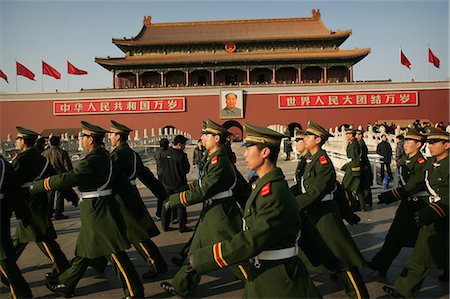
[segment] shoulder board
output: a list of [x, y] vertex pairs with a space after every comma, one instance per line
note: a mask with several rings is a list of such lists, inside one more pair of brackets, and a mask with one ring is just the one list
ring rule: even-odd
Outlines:
[[417, 160], [418, 163], [420, 164], [424, 164], [426, 161], [423, 157], [419, 157]]
[[271, 184], [270, 182], [266, 184], [261, 188], [260, 194], [263, 198], [264, 197], [270, 194], [271, 194]]
[[321, 165], [325, 165], [329, 163], [328, 162], [327, 159], [325, 155], [322, 155], [319, 159]]
[[11, 161], [13, 161], [17, 159], [22, 153], [17, 153], [12, 157]]
[[80, 160], [84, 160], [88, 155], [85, 155], [81, 157]]
[[211, 165], [214, 165], [218, 163], [218, 156], [216, 156], [212, 158], [211, 161]]

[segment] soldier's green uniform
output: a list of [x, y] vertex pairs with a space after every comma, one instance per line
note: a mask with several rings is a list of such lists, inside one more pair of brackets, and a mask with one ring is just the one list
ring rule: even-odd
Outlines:
[[[246, 203], [244, 214], [244, 223], [243, 230], [235, 235], [229, 240], [214, 243], [197, 250], [191, 251], [194, 269], [200, 273], [204, 273], [251, 260], [252, 264], [252, 274], [246, 282], [243, 298], [317, 298], [321, 297], [308, 275], [307, 271], [297, 254], [297, 243], [299, 235], [300, 223], [296, 201], [289, 189], [281, 169], [275, 167], [254, 183], [252, 192]], [[261, 144], [274, 148], [279, 147], [280, 141], [284, 135], [266, 128], [245, 124], [247, 136], [245, 145], [249, 146]]]
[[89, 265], [92, 259], [102, 256], [106, 257], [114, 266], [115, 271], [122, 283], [125, 295], [132, 297], [144, 297], [143, 286], [134, 267], [125, 252], [130, 246], [125, 234], [125, 227], [117, 204], [114, 198], [114, 194], [118, 193], [121, 197], [126, 198], [131, 209], [139, 211], [141, 207], [134, 196], [126, 196], [134, 191], [132, 186], [125, 176], [120, 173], [116, 165], [109, 156], [108, 152], [101, 148], [100, 143], [106, 132], [104, 129], [82, 121], [82, 136], [88, 138], [87, 141], [96, 143], [74, 170], [38, 181], [33, 185], [32, 193], [36, 194], [52, 190], [77, 186], [81, 193], [80, 208], [80, 219], [82, 223], [76, 245], [75, 256], [69, 268], [59, 276], [58, 280], [49, 282], [47, 286], [50, 290], [71, 297], [78, 282]]
[[360, 140], [358, 141], [360, 148], [360, 162], [361, 172], [360, 192], [359, 196], [366, 205], [372, 206], [372, 197], [371, 188], [373, 179], [373, 175], [372, 170], [368, 156], [368, 149], [366, 144], [363, 138], [364, 130], [357, 129], [356, 132], [362, 135]]
[[[153, 192], [157, 198], [163, 201], [167, 199], [167, 195], [161, 183], [157, 180], [149, 169], [145, 167], [140, 156], [130, 148], [126, 141], [121, 142], [111, 153], [112, 158], [134, 187], [134, 194], [139, 200], [141, 214], [138, 218], [134, 210], [130, 210], [127, 202], [121, 196], [116, 196], [121, 212], [125, 222], [127, 239], [131, 242], [138, 252], [151, 267], [150, 272], [147, 272], [146, 278], [162, 273], [167, 272], [167, 265], [158, 248], [151, 238], [160, 234], [160, 232], [149, 214], [136, 186], [136, 178], [143, 182], [145, 186]], [[126, 138], [132, 130], [124, 125], [111, 120], [112, 125], [111, 132], [120, 134]]]
[[[386, 286], [383, 288], [392, 296], [414, 298], [420, 290], [423, 281], [431, 269], [438, 268], [448, 270], [449, 262], [449, 220], [448, 216], [449, 210], [449, 162], [448, 149], [446, 149], [447, 155], [439, 161], [434, 157], [427, 160], [425, 174], [425, 184], [429, 193], [431, 194], [425, 207], [416, 213], [416, 221], [420, 227], [419, 233], [408, 266], [404, 269], [396, 280], [393, 289]], [[449, 133], [433, 128], [431, 128], [427, 139], [429, 143], [442, 142], [447, 145], [449, 141]]]
[[359, 198], [359, 194], [361, 183], [361, 151], [360, 146], [356, 138], [354, 136], [356, 130], [349, 128], [346, 130], [346, 134], [352, 134], [353, 138], [349, 141], [346, 150], [347, 162], [342, 168], [345, 172], [344, 177], [342, 182], [342, 186], [351, 193], [353, 198], [352, 201], [356, 204], [355, 210], [365, 210], [365, 205], [362, 198]]
[[[12, 163], [15, 174], [22, 188], [26, 194], [26, 200], [28, 207], [31, 212], [30, 225], [26, 228], [21, 221], [18, 222], [14, 238], [13, 237], [17, 260], [20, 257], [29, 242], [35, 242], [44, 254], [53, 262], [53, 273], [61, 273], [67, 268], [68, 264], [67, 258], [56, 241], [57, 236], [50, 218], [47, 194], [29, 194], [29, 188], [34, 182], [42, 178], [55, 174], [54, 170], [47, 159], [40, 154], [35, 147], [28, 148], [17, 155]], [[17, 127], [18, 134], [16, 138], [27, 139], [36, 140], [38, 134], [22, 127]]]
[[10, 219], [13, 211], [18, 219], [28, 220], [30, 216], [30, 212], [25, 201], [25, 195], [21, 189], [11, 166], [0, 154], [0, 273], [4, 282], [8, 284], [10, 289], [12, 298], [32, 298], [32, 293], [28, 285], [16, 263], [15, 250], [11, 239], [10, 228]]
[[[384, 203], [388, 204], [397, 200], [401, 200], [394, 219], [381, 249], [373, 258], [369, 266], [378, 271], [383, 275], [388, 271], [393, 261], [400, 251], [402, 247], [414, 247], [419, 230], [415, 221], [415, 213], [425, 207], [428, 199], [429, 193], [425, 191], [425, 185], [424, 178], [426, 161], [420, 152], [412, 156], [403, 156], [399, 162], [398, 169], [400, 180], [400, 187], [395, 189], [390, 190], [379, 195], [380, 203]], [[408, 129], [405, 140], [411, 139], [419, 142], [424, 143], [425, 138], [413, 129]]]
[[[241, 213], [237, 205], [231, 189], [235, 183], [236, 179], [232, 164], [225, 149], [223, 147], [213, 153], [208, 152], [207, 159], [200, 175], [200, 180], [194, 182], [189, 184], [189, 190], [172, 194], [168, 200], [171, 209], [175, 209], [182, 206], [187, 206], [203, 202], [204, 205], [189, 248], [189, 253], [195, 250], [215, 243], [222, 240], [231, 239], [235, 234], [241, 230], [242, 221], [241, 218]], [[165, 282], [161, 285], [166, 289], [171, 288], [180, 296], [185, 297], [193, 293], [200, 280], [200, 274], [192, 272], [186, 273], [186, 265], [183, 265], [174, 277], [171, 285]], [[228, 131], [223, 127], [208, 119], [206, 131], [206, 134], [216, 134], [224, 138], [228, 135]], [[242, 267], [240, 268], [236, 267], [232, 269], [235, 276], [240, 277], [247, 275]]]
[[[344, 270], [336, 269], [336, 274], [343, 284], [346, 292], [349, 297], [358, 298], [367, 298], [369, 295], [361, 275], [358, 269], [364, 267], [364, 260], [359, 250], [343, 222], [336, 203], [333, 199], [333, 193], [336, 188], [336, 175], [333, 164], [325, 151], [319, 148], [317, 152], [311, 155], [307, 162], [301, 181], [302, 193], [296, 197], [300, 210], [308, 216], [333, 254], [343, 262]], [[326, 141], [330, 135], [326, 130], [312, 121], [310, 121], [305, 134], [321, 137], [323, 143]]]

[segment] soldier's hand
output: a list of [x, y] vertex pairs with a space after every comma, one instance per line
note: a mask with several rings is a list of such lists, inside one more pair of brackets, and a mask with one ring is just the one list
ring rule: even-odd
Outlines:
[[186, 269], [186, 273], [188, 273], [194, 271], [195, 271], [194, 263], [194, 259], [192, 255], [186, 258], [185, 262], [184, 262], [187, 267]]
[[163, 205], [166, 210], [170, 209], [170, 202], [171, 201], [167, 200], [165, 201], [164, 201]]
[[415, 220], [416, 224], [418, 227], [422, 227], [424, 224], [421, 219], [419, 215], [417, 213], [415, 216]]
[[437, 218], [441, 219], [437, 215], [432, 208], [424, 207], [426, 208], [424, 208], [420, 210], [415, 213], [415, 221], [418, 227], [424, 226], [425, 225], [429, 225], [433, 223]]
[[354, 225], [358, 224], [361, 220], [361, 218], [356, 214], [354, 213], [350, 215], [345, 218], [345, 219], [350, 225]]

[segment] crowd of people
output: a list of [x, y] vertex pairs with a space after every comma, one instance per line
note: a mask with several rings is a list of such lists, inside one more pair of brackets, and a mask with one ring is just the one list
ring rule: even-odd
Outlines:
[[[182, 297], [192, 297], [204, 274], [217, 269], [229, 268], [236, 278], [245, 282], [244, 298], [322, 298], [309, 274], [310, 267], [334, 274], [350, 298], [370, 298], [361, 271], [365, 267], [370, 267], [384, 276], [402, 247], [414, 247], [410, 261], [392, 286], [383, 286], [386, 295], [396, 298], [416, 297], [427, 274], [432, 268], [444, 269], [443, 280], [448, 279], [449, 134], [443, 130], [430, 126], [424, 134], [413, 128], [407, 130], [404, 139], [402, 156], [398, 160], [399, 186], [378, 195], [379, 203], [401, 202], [382, 248], [371, 261], [365, 261], [345, 224], [357, 225], [361, 220], [357, 212], [372, 206], [371, 184], [373, 175], [368, 160], [362, 130], [346, 128], [348, 162], [341, 168], [345, 173], [342, 183], [337, 181], [335, 168], [323, 146], [332, 135], [320, 125], [311, 120], [305, 131], [296, 131], [293, 144], [299, 154], [294, 186], [289, 187], [277, 162], [281, 144], [287, 136], [258, 125], [245, 124], [245, 158], [248, 168], [253, 171], [251, 185], [235, 167], [236, 158], [227, 139], [231, 134], [227, 129], [211, 120], [203, 122], [201, 138], [195, 148], [193, 157], [196, 180], [187, 182], [190, 165], [185, 150], [186, 138], [178, 134], [171, 143], [163, 139], [155, 156], [158, 178], [144, 165], [139, 155], [127, 143], [131, 128], [112, 120], [109, 131], [88, 122], [81, 121], [82, 146], [88, 153], [75, 168], [55, 163], [54, 152], [65, 158], [57, 140], [51, 141], [53, 148], [42, 153], [35, 147], [38, 133], [22, 127], [17, 127], [16, 144], [20, 151], [11, 164], [0, 156], [0, 188], [1, 218], [0, 271], [2, 282], [9, 286], [13, 298], [31, 298], [32, 291], [15, 262], [29, 242], [35, 242], [52, 263], [54, 269], [46, 275], [46, 287], [54, 293], [66, 297], [73, 296], [79, 281], [89, 265], [102, 273], [109, 261], [122, 284], [124, 295], [131, 298], [145, 297], [143, 283], [125, 250], [133, 246], [149, 267], [141, 279], [151, 279], [167, 271], [167, 264], [152, 238], [161, 233], [145, 206], [136, 185], [137, 178], [157, 197], [156, 217], [164, 231], [177, 222], [180, 232], [193, 231], [192, 237], [172, 261], [180, 267], [171, 281], [161, 282], [164, 292]], [[78, 186], [81, 227], [76, 244], [75, 256], [70, 263], [56, 240], [56, 233], [51, 220], [52, 205], [47, 194], [66, 193]], [[202, 203], [200, 216], [194, 229], [186, 226], [186, 207]], [[10, 220], [13, 211], [19, 220], [14, 237], [10, 235]], [[432, 157], [427, 160], [420, 152], [426, 141]], [[103, 140], [107, 135], [114, 150], [107, 152]], [[389, 147], [379, 146], [379, 154], [388, 155]], [[388, 166], [387, 177], [393, 176]]]

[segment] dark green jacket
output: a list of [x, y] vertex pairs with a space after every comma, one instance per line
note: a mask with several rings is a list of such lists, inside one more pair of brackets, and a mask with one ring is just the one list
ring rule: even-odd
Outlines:
[[358, 142], [356, 138], [354, 138], [348, 142], [347, 149], [346, 148], [347, 157], [350, 161], [344, 165], [343, 169], [345, 170], [345, 174], [343, 179], [342, 184], [344, 188], [350, 191], [355, 192], [359, 191], [360, 187], [361, 180], [361, 150]]
[[296, 197], [300, 209], [312, 222], [333, 254], [337, 257], [344, 263], [346, 268], [355, 267], [362, 267], [365, 262], [358, 248], [344, 224], [336, 203], [334, 200], [323, 201], [325, 196], [329, 197], [336, 189], [336, 176], [333, 164], [324, 150], [320, 149], [319, 151], [307, 159], [307, 164], [304, 171], [303, 178], [303, 186], [306, 192], [301, 194]]
[[417, 212], [421, 222], [425, 224], [420, 229], [415, 246], [414, 250], [411, 257], [411, 262], [416, 262], [425, 263], [428, 268], [438, 267], [442, 269], [448, 269], [449, 263], [449, 216], [449, 156], [438, 162], [435, 158], [428, 159], [426, 167], [425, 180], [427, 188], [433, 197], [428, 200], [425, 207]]
[[13, 210], [17, 219], [27, 219], [31, 216], [25, 200], [26, 197], [17, 180], [11, 165], [0, 155], [0, 260], [10, 259], [15, 260], [15, 252], [11, 238], [10, 229], [10, 220]]
[[296, 183], [296, 184], [290, 187], [290, 189], [294, 195], [294, 196], [298, 196], [302, 192], [301, 187], [301, 178], [303, 174], [304, 170], [306, 166], [306, 161], [310, 156], [309, 152], [304, 156], [300, 155], [295, 173]]
[[370, 188], [372, 184], [373, 178], [373, 174], [370, 162], [368, 158], [368, 148], [363, 138], [359, 142], [361, 153], [360, 158], [361, 156], [361, 188], [364, 189]]
[[[255, 182], [255, 186], [246, 203], [243, 217], [245, 230], [238, 233], [230, 240], [225, 240], [192, 252], [195, 268], [199, 273], [203, 273], [248, 261], [262, 252], [268, 250], [291, 248], [295, 246], [300, 227], [300, 219], [297, 212], [298, 208], [294, 197], [290, 191], [280, 168], [275, 168]], [[266, 298], [275, 296], [279, 298], [296, 298], [308, 296], [316, 296], [315, 288], [311, 285], [298, 283], [293, 287], [298, 280], [304, 279], [307, 274], [298, 258], [294, 258], [284, 262], [279, 262], [275, 267], [267, 267], [264, 261], [260, 261], [261, 267], [256, 273], [256, 277], [247, 282], [244, 297], [254, 298], [259, 297]], [[285, 269], [299, 265], [299, 271], [294, 275], [287, 274]], [[265, 275], [266, 271], [271, 274]], [[258, 288], [252, 287], [257, 284]]]
[[[23, 225], [21, 221], [18, 222], [16, 230], [16, 237], [19, 243], [26, 243], [32, 241], [39, 241], [52, 239], [56, 239], [56, 234], [48, 212], [50, 208], [48, 205], [47, 194], [29, 194], [28, 186], [23, 188], [27, 196], [26, 200], [31, 214], [30, 224], [26, 229]], [[18, 154], [12, 163], [15, 173], [20, 185], [29, 184], [36, 180], [52, 175], [56, 173], [50, 164], [48, 160], [39, 153], [36, 148], [31, 148]]]
[[[141, 157], [136, 152], [131, 149], [127, 143], [122, 143], [116, 147], [111, 154], [112, 159], [116, 162], [120, 170], [131, 182], [135, 182], [136, 179], [140, 179], [160, 200], [164, 201], [167, 197], [164, 189], [160, 182], [154, 176], [150, 170], [144, 166]], [[133, 192], [139, 207], [139, 218], [136, 214], [136, 209], [130, 209], [130, 205], [120, 196], [116, 196], [120, 209], [126, 225], [127, 233], [127, 237], [130, 242], [134, 244], [147, 240], [150, 237], [158, 236], [160, 232], [149, 214], [136, 186], [134, 184]]]
[[80, 211], [81, 227], [76, 246], [76, 255], [81, 257], [92, 258], [109, 255], [112, 253], [126, 250], [130, 245], [125, 235], [125, 228], [124, 223], [114, 196], [117, 193], [128, 200], [131, 207], [137, 209], [139, 208], [139, 204], [132, 200], [136, 197], [127, 195], [133, 192], [133, 187], [125, 177], [119, 172], [117, 167], [104, 149], [98, 148], [88, 153], [80, 162], [74, 170], [58, 175], [52, 176], [44, 180], [40, 180], [35, 183], [32, 189], [32, 194], [39, 194], [51, 190], [59, 190], [77, 186], [80, 192], [90, 192], [95, 191], [103, 186], [104, 190], [113, 189], [113, 195], [82, 199], [80, 202]]

